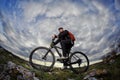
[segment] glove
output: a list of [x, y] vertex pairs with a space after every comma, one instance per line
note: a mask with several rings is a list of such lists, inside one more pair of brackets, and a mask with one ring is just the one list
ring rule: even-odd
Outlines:
[[54, 43], [52, 42], [50, 46], [51, 46], [52, 49], [54, 47]]
[[52, 39], [58, 38], [56, 37], [58, 36], [54, 34], [52, 37]]

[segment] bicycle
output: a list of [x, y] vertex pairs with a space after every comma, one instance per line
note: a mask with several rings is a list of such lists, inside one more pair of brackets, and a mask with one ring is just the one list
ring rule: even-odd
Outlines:
[[[33, 68], [46, 71], [50, 71], [54, 66], [56, 58], [55, 60], [55, 53], [54, 55], [52, 49], [54, 49], [57, 53], [59, 56], [60, 59], [62, 56], [62, 55], [59, 51], [59, 49], [63, 49], [62, 48], [55, 45], [56, 46], [51, 47], [51, 45], [49, 48], [45, 47], [38, 47], [36, 48], [30, 53], [29, 60], [30, 63]], [[70, 55], [69, 55], [67, 63], [70, 68], [73, 72], [78, 74], [84, 72], [88, 70], [89, 66], [89, 62], [88, 58], [84, 53], [77, 51], [73, 52], [74, 53], [70, 52]], [[63, 61], [59, 61], [62, 63], [67, 60], [62, 60]], [[54, 40], [53, 38], [51, 43], [55, 42], [54, 41]]]

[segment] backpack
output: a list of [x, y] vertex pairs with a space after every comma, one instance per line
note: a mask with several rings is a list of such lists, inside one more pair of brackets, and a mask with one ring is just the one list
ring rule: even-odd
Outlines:
[[74, 35], [72, 35], [74, 34], [68, 31], [69, 35], [69, 36], [73, 42], [74, 41], [76, 40]]

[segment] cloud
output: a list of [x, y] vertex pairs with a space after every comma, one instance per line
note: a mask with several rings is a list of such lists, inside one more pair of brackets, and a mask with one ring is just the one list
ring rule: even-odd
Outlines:
[[25, 20], [29, 21], [28, 22], [32, 20], [35, 20], [33, 19], [39, 15], [43, 15], [45, 12], [47, 8], [47, 6], [43, 5], [45, 4], [34, 2], [30, 2], [28, 3], [23, 3], [22, 6], [23, 11], [24, 10], [23, 14], [24, 13]]
[[[75, 45], [73, 49], [73, 51], [78, 50], [80, 50], [87, 54], [91, 60], [94, 59], [96, 60], [99, 59], [109, 51], [109, 46], [114, 42], [116, 38], [118, 38], [116, 34], [120, 32], [119, 31], [116, 27], [118, 25], [114, 25], [116, 22], [116, 17], [113, 13], [115, 12], [111, 11], [110, 11], [109, 7], [104, 6], [104, 4], [94, 0], [88, 1], [90, 0], [81, 0], [81, 4], [79, 1], [75, 1], [75, 2], [67, 0], [63, 0], [59, 1], [60, 0], [42, 1], [36, 1], [32, 0], [34, 1], [22, 1], [18, 4], [20, 9], [22, 10], [22, 12], [17, 14], [18, 10], [14, 11], [14, 15], [8, 14], [9, 12], [4, 14], [4, 17], [2, 17], [2, 23], [5, 23], [2, 26], [4, 34], [1, 31], [0, 33], [2, 40], [2, 45], [8, 49], [12, 52], [16, 53], [17, 51], [19, 55], [20, 55], [28, 57], [30, 51], [36, 47], [41, 46], [48, 46], [50, 43], [52, 34], [58, 34], [57, 29], [60, 25], [71, 31], [75, 34], [77, 40]], [[115, 36], [114, 38], [110, 38], [111, 36]], [[23, 15], [18, 17], [17, 15]], [[10, 17], [12, 16], [13, 18]]]
[[120, 10], [120, 1], [119, 0], [115, 0], [115, 8], [118, 10]]

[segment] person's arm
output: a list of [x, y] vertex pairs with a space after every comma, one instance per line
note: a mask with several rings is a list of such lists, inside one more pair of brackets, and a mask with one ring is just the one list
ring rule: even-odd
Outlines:
[[58, 38], [58, 36], [54, 34], [52, 37], [52, 39]]
[[67, 35], [68, 35], [68, 31], [66, 29], [64, 32], [59, 34], [57, 37], [58, 38], [54, 43], [54, 45], [58, 44], [61, 40], [61, 38]]
[[60, 36], [59, 35], [55, 38], [59, 38], [54, 42], [54, 45], [58, 44], [60, 41]]
[[54, 45], [58, 44], [60, 41], [59, 37], [54, 43]]

